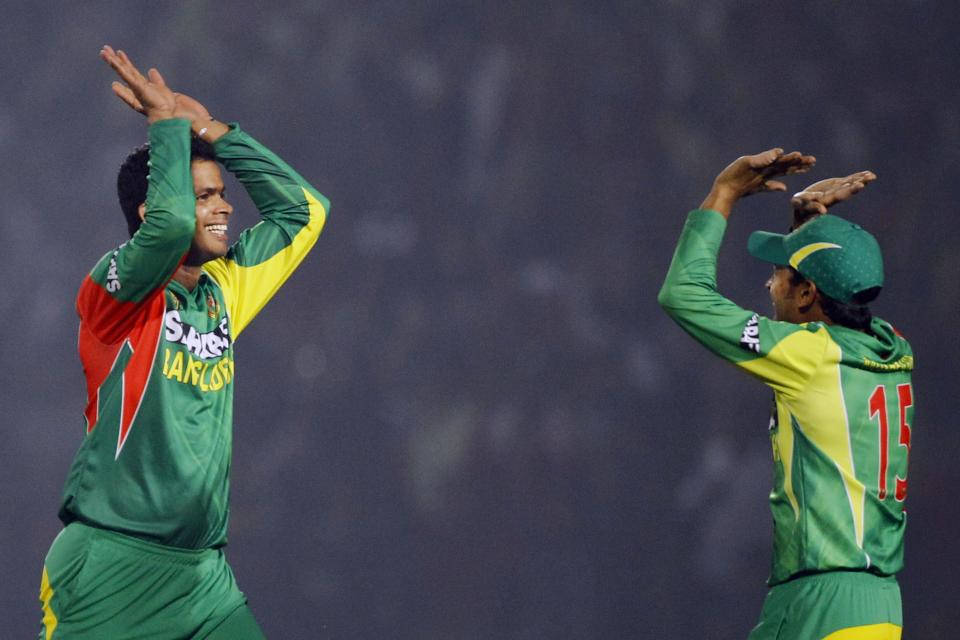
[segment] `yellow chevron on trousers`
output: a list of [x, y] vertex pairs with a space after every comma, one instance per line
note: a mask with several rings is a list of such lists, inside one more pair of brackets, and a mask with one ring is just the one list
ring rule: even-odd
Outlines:
[[46, 567], [43, 567], [40, 594], [39, 598], [42, 604], [43, 616], [43, 622], [45, 630], [45, 640], [51, 640], [58, 623], [58, 619], [51, 606], [51, 601], [54, 595], [54, 591], [50, 583], [48, 573]]
[[902, 632], [902, 627], [889, 623], [881, 623], [879, 624], [867, 625], [845, 628], [832, 633], [821, 640], [900, 640]]

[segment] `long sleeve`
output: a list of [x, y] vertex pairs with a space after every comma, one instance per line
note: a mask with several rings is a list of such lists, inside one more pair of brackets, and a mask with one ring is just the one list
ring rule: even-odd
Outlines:
[[194, 235], [196, 223], [195, 204], [190, 167], [190, 124], [188, 120], [173, 119], [156, 122], [149, 129], [150, 151], [150, 167], [144, 222], [130, 240], [103, 256], [82, 283], [77, 300], [77, 309], [86, 329], [102, 342], [111, 344], [122, 339], [130, 328], [142, 306], [168, 282], [184, 259]]
[[742, 308], [718, 293], [716, 276], [717, 256], [726, 227], [726, 220], [718, 212], [707, 210], [694, 210], [689, 215], [681, 235], [667, 275], [658, 297], [661, 307], [692, 337], [719, 356], [745, 370], [779, 391], [790, 395], [800, 390], [822, 360], [829, 340], [826, 328], [816, 322], [803, 325], [776, 321]]
[[234, 340], [238, 336], [294, 271], [315, 243], [327, 219], [330, 202], [277, 156], [233, 124], [230, 131], [215, 142], [215, 151], [227, 170], [234, 174], [245, 188], [262, 216], [261, 222], [243, 232], [225, 257], [206, 263], [203, 267], [222, 287], [230, 315]]

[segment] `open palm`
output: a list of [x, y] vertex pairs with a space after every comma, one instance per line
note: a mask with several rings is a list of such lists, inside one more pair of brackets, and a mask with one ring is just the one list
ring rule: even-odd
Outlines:
[[114, 69], [123, 82], [115, 81], [112, 85], [113, 91], [132, 108], [147, 116], [150, 122], [175, 117], [176, 99], [173, 91], [169, 89], [159, 71], [151, 67], [145, 77], [123, 51], [114, 51], [109, 45], [105, 45], [100, 54], [102, 59]]

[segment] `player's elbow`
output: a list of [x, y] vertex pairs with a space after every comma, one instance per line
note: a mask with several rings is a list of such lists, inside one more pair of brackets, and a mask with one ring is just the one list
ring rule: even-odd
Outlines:
[[185, 239], [189, 242], [196, 232], [196, 210], [194, 197], [190, 195], [167, 199], [148, 206], [143, 217], [143, 223], [138, 231], [144, 233], [147, 229], [151, 237], [158, 238], [168, 242], [178, 242]]
[[690, 283], [672, 283], [668, 280], [662, 287], [658, 294], [657, 300], [662, 309], [671, 317], [676, 319], [704, 308], [710, 302], [704, 295], [704, 289]]
[[675, 288], [668, 285], [668, 283], [664, 283], [659, 292], [657, 298], [658, 303], [664, 311], [665, 311], [669, 314], [671, 310], [676, 308], [678, 302]]
[[179, 216], [171, 219], [167, 231], [171, 238], [183, 238], [192, 239], [196, 232], [196, 226], [197, 222], [195, 213], [191, 211], [191, 216]]

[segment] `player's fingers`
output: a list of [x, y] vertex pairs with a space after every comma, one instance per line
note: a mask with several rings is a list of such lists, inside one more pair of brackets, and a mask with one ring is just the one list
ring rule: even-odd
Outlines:
[[144, 109], [141, 102], [137, 99], [131, 89], [125, 86], [121, 83], [116, 81], [112, 83], [111, 87], [114, 93], [129, 106], [139, 112], [144, 114]]
[[111, 58], [115, 57], [115, 51], [108, 45], [103, 45], [99, 53], [99, 57], [109, 64]]
[[828, 205], [848, 199], [865, 188], [865, 184], [860, 181], [847, 181], [828, 193], [823, 201]]
[[786, 191], [786, 185], [782, 182], [775, 180], [766, 180], [763, 184], [763, 190], [770, 191]]
[[100, 57], [112, 68], [119, 73], [123, 63], [122, 61], [113, 49], [105, 45], [100, 52]]
[[167, 86], [162, 76], [159, 71], [155, 68], [150, 68], [148, 71], [148, 77], [151, 82], [160, 86]]
[[136, 84], [140, 85], [146, 82], [146, 79], [126, 53], [122, 50], [117, 50], [117, 56], [120, 60], [122, 72], [126, 74], [124, 78], [128, 85]]
[[819, 214], [826, 213], [827, 208], [822, 201], [826, 195], [821, 192], [811, 192], [807, 191], [795, 194], [791, 199], [791, 205], [794, 209], [808, 213], [817, 213]]
[[846, 184], [841, 188], [840, 192], [846, 197], [853, 195], [861, 191], [865, 188], [865, 184], [861, 181], [857, 180]]
[[764, 175], [770, 176], [777, 175], [788, 175], [806, 172], [815, 165], [815, 158], [812, 156], [806, 156], [797, 151], [778, 157], [767, 167], [763, 171]]
[[816, 164], [816, 160], [815, 156], [809, 155], [805, 155], [798, 151], [794, 151], [781, 157], [779, 161], [781, 163], [791, 167], [806, 168], [808, 169]]
[[795, 206], [799, 206], [805, 203], [821, 199], [824, 195], [824, 193], [819, 191], [810, 191], [807, 190], [798, 192], [793, 195], [791, 201]]
[[775, 162], [783, 155], [783, 148], [773, 148], [761, 153], [746, 157], [748, 166], [753, 169], [759, 169], [768, 167]]
[[124, 82], [129, 86], [140, 86], [144, 81], [141, 75], [130, 65], [122, 60], [117, 54], [106, 56], [104, 59]]

